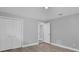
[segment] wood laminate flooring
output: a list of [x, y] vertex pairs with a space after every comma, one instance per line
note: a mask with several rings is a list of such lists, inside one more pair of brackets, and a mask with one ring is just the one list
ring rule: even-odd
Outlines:
[[59, 47], [45, 43], [41, 43], [41, 44], [33, 46], [21, 48], [14, 49], [3, 51], [4, 52], [76, 52], [68, 49], [67, 49]]

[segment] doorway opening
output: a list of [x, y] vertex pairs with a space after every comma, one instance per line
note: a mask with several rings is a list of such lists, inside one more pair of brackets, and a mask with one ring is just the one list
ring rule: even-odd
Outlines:
[[39, 43], [45, 42], [46, 43], [50, 43], [50, 23], [44, 23], [40, 22], [38, 25], [38, 39]]

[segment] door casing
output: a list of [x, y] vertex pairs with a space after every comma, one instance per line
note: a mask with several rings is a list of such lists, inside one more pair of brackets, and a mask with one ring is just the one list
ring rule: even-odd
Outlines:
[[[50, 43], [50, 23], [44, 23], [40, 22], [38, 25], [38, 40], [43, 42]], [[41, 28], [42, 25], [42, 30]], [[42, 33], [41, 34], [41, 32], [42, 32]]]

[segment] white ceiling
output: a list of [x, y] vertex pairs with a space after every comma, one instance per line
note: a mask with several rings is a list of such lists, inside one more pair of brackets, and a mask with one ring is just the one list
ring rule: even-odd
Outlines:
[[[54, 19], [54, 18], [63, 17], [63, 16], [72, 15], [72, 14], [79, 13], [79, 7], [49, 7], [48, 10], [45, 10], [44, 8], [41, 7], [0, 7], [0, 14], [4, 16], [11, 16], [12, 17], [14, 14], [15, 16], [21, 16], [21, 17], [25, 17], [26, 18], [26, 17], [34, 18], [38, 20], [43, 20], [46, 21], [46, 20]], [[12, 16], [11, 15], [12, 15]]]
[[72, 15], [78, 13], [79, 13], [79, 7], [54, 7], [52, 8], [53, 7], [49, 8], [48, 13], [48, 18], [46, 19], [52, 19], [65, 16]]
[[43, 10], [41, 8], [35, 7], [1, 7], [0, 10], [2, 12], [4, 12], [15, 15], [18, 16], [16, 15], [23, 17], [27, 17], [34, 18], [39, 20], [40, 19], [44, 19]]

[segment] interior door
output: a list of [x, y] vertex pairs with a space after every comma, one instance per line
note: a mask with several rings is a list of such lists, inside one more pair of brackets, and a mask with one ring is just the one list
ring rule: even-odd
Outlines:
[[44, 26], [44, 23], [40, 22], [38, 25], [38, 37], [39, 43], [42, 43], [44, 39], [44, 28], [43, 30]]
[[11, 49], [12, 49], [16, 48], [21, 47], [21, 39], [23, 39], [19, 36], [21, 36], [21, 25], [18, 21], [14, 20], [2, 19], [0, 19], [0, 51]]
[[44, 42], [49, 43], [50, 43], [50, 23], [45, 23], [44, 26]]
[[13, 47], [12, 46], [11, 44], [13, 43], [9, 41], [12, 41], [7, 39], [8, 35], [7, 37], [7, 32], [6, 27], [7, 29], [6, 24], [6, 23], [4, 19], [0, 19], [0, 51], [5, 50]]
[[50, 43], [50, 23], [39, 23], [38, 26], [38, 40], [42, 42]]
[[8, 41], [11, 41], [12, 46], [11, 49], [12, 49], [16, 48], [21, 47], [21, 33], [22, 35], [21, 30], [21, 23], [19, 21], [15, 20], [10, 20], [6, 22], [7, 31]]

